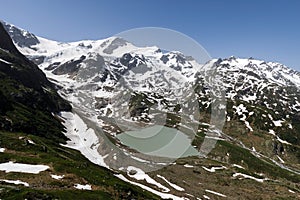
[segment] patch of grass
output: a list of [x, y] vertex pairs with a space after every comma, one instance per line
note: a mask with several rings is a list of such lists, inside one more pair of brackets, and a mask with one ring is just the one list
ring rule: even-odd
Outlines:
[[105, 192], [99, 191], [87, 191], [65, 190], [59, 190], [55, 191], [47, 190], [36, 190], [28, 188], [26, 188], [4, 187], [4, 192], [3, 190], [0, 194], [1, 198], [8, 200], [29, 199], [43, 199], [48, 200], [53, 199], [70, 200], [79, 199], [77, 200], [94, 199], [101, 199], [106, 200], [113, 199], [111, 195]]

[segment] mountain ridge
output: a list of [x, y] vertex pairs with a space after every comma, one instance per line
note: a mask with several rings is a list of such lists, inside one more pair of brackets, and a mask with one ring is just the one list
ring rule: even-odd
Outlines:
[[[44, 130], [46, 137], [52, 137], [52, 133], [54, 138], [59, 134], [61, 138], [56, 138], [60, 140], [65, 137], [59, 132], [63, 131], [63, 127], [60, 124], [51, 114], [50, 112], [57, 113], [63, 110], [71, 110], [70, 105], [57, 94], [54, 85], [48, 81], [46, 77], [43, 73], [34, 63], [30, 61], [17, 50], [9, 36], [4, 29], [1, 23], [0, 25], [0, 34], [1, 38], [0, 45], [0, 67], [1, 65], [0, 73], [2, 85], [1, 86], [1, 93], [4, 100], [8, 104], [2, 104], [1, 107], [6, 107], [1, 109], [5, 117], [1, 117], [1, 129], [12, 131], [17, 131], [26, 130], [25, 133], [40, 134], [40, 130]], [[37, 117], [30, 116], [34, 119], [39, 116], [42, 121], [46, 124], [53, 124], [53, 131], [51, 130], [45, 131], [45, 129], [41, 127], [38, 128], [35, 124], [37, 122], [32, 122], [26, 115], [17, 113], [17, 110], [22, 110], [26, 112], [31, 109], [35, 109]]]
[[[299, 73], [281, 64], [251, 59], [241, 59], [232, 57], [223, 59], [214, 59], [204, 64], [198, 64], [192, 59], [177, 52], [162, 53], [158, 47], [136, 47], [128, 42], [121, 41], [111, 38], [95, 41], [83, 41], [62, 44], [44, 39], [34, 46], [18, 46], [20, 51], [29, 53], [28, 58], [38, 62], [39, 66], [51, 81], [59, 86], [59, 94], [71, 102], [82, 118], [90, 119], [90, 124], [101, 129], [117, 146], [120, 151], [111, 150], [104, 142], [98, 148], [98, 156], [110, 167], [117, 166], [117, 175], [128, 182], [151, 184], [138, 178], [127, 164], [132, 159], [147, 166], [147, 157], [139, 157], [136, 152], [120, 143], [115, 136], [125, 131], [158, 124], [182, 131], [192, 138], [192, 145], [201, 152], [209, 150], [204, 159], [197, 157], [180, 158], [171, 165], [148, 174], [155, 178], [161, 174], [184, 188], [186, 192], [201, 197], [208, 196], [207, 187], [222, 192], [226, 196], [236, 199], [242, 194], [246, 199], [268, 197], [290, 197], [299, 193], [300, 132]], [[213, 114], [221, 114], [214, 119], [224, 120], [224, 124], [218, 128], [211, 123]], [[218, 106], [218, 95], [224, 95], [224, 101]], [[174, 189], [173, 193], [180, 196], [190, 196]], [[240, 193], [236, 188], [242, 189], [246, 193]], [[199, 180], [207, 184], [199, 186]], [[276, 181], [282, 185], [273, 187]], [[268, 187], [268, 191], [259, 188]], [[282, 194], [276, 192], [279, 187]], [[293, 195], [289, 190], [296, 191]], [[253, 181], [246, 181], [247, 177]], [[212, 148], [204, 145], [212, 145]], [[151, 186], [157, 189], [157, 185]]]

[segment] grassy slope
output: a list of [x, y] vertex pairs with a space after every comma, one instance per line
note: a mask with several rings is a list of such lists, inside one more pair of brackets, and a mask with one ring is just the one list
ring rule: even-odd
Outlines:
[[[91, 163], [77, 151], [63, 147], [44, 138], [32, 135], [25, 135], [21, 133], [16, 133], [0, 132], [0, 147], [8, 149], [4, 153], [0, 153], [0, 163], [11, 161], [32, 164], [44, 164], [50, 166], [48, 170], [36, 175], [32, 174], [14, 173], [8, 173], [0, 172], [0, 179], [17, 180], [21, 180], [29, 183], [30, 187], [0, 183], [0, 198], [5, 199], [79, 199], [158, 199], [156, 196], [137, 187], [128, 184], [115, 177], [111, 171]], [[93, 191], [79, 191], [73, 187], [75, 183], [84, 184], [88, 184], [92, 185]], [[66, 175], [62, 180], [56, 180], [51, 178], [50, 174]], [[36, 144], [28, 144], [27, 139], [33, 140]]]

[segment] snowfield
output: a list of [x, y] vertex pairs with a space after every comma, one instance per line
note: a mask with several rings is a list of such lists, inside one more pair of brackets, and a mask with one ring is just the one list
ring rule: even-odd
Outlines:
[[50, 168], [48, 167], [50, 166], [42, 165], [36, 165], [26, 164], [10, 162], [6, 162], [8, 163], [1, 163], [0, 166], [0, 171], [5, 171], [7, 173], [12, 172], [29, 173], [33, 174], [37, 174]]
[[75, 184], [74, 188], [81, 190], [92, 190], [92, 189], [91, 185], [85, 184], [87, 185]]
[[51, 176], [53, 179], [60, 180], [64, 178], [64, 175], [55, 175], [51, 174]]
[[67, 128], [67, 132], [65, 134], [70, 140], [69, 142], [68, 140], [66, 145], [61, 145], [63, 146], [78, 150], [87, 158], [93, 163], [104, 167], [109, 168], [109, 167], [104, 161], [104, 157], [99, 154], [98, 149], [99, 145], [98, 140], [99, 140], [95, 133], [93, 129], [87, 127], [87, 126], [81, 118], [76, 114], [75, 114], [68, 112], [61, 112], [61, 115], [64, 121], [63, 125]]

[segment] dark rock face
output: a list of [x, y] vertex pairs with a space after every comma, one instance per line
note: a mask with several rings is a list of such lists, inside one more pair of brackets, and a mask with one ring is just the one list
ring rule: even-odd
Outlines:
[[118, 79], [123, 75], [127, 73], [128, 71], [133, 69], [139, 66], [143, 66], [142, 65], [146, 66], [145, 59], [145, 57], [136, 55], [134, 56], [129, 53], [126, 53], [120, 58], [115, 59], [111, 64], [110, 62], [110, 64], [113, 70], [112, 72], [113, 72]]
[[11, 53], [16, 55], [17, 56], [21, 56], [22, 58], [22, 55], [17, 49], [14, 45], [11, 38], [10, 37], [6, 31], [1, 23], [0, 24], [0, 38], [1, 36], [0, 47], [1, 49], [9, 51]]
[[43, 63], [45, 58], [45, 56], [40, 56], [30, 57], [28, 56], [29, 59], [33, 62], [35, 63], [33, 64], [39, 65]]
[[65, 74], [73, 75], [77, 73], [79, 71], [80, 65], [86, 57], [84, 56], [83, 55], [80, 59], [76, 60], [72, 60], [65, 63], [64, 63], [55, 69], [52, 73], [56, 75], [60, 75]]
[[13, 26], [4, 22], [0, 21], [4, 25], [4, 29], [9, 33], [11, 33], [11, 39], [12, 37], [13, 41], [17, 41], [18, 46], [23, 47], [27, 47], [33, 49], [35, 49], [31, 46], [33, 46], [40, 43], [37, 37], [33, 34], [26, 31], [20, 30], [20, 29]]
[[170, 54], [162, 55], [160, 59], [164, 64], [167, 64], [170, 60], [175, 58], [176, 60], [177, 65], [173, 65], [173, 64], [169, 66], [177, 71], [182, 71], [183, 68], [192, 68], [192, 65], [191, 65], [186, 61], [194, 59], [191, 57], [185, 57], [184, 55], [176, 53], [177, 54], [172, 53]]
[[45, 75], [33, 62], [29, 60], [17, 50], [8, 34], [0, 22], [0, 95], [0, 130], [13, 131], [18, 131], [26, 133], [39, 135], [58, 140], [63, 143], [66, 139], [62, 133], [63, 127], [59, 121], [51, 113], [57, 113], [61, 111], [71, 111], [71, 106], [57, 94], [55, 87], [52, 83], [48, 81]]
[[95, 107], [96, 109], [100, 109], [106, 107], [109, 103], [110, 99], [109, 98], [105, 98], [100, 97], [96, 98], [97, 103], [96, 101]]
[[86, 67], [84, 68], [80, 68], [80, 69], [77, 74], [77, 79], [82, 80], [86, 80], [95, 76], [95, 74], [102, 74], [102, 77], [107, 76], [105, 72], [105, 61], [103, 57], [99, 54], [88, 54], [87, 58], [84, 59], [83, 62]]
[[50, 71], [58, 67], [61, 63], [59, 62], [55, 62], [51, 64], [46, 68], [45, 69], [45, 70], [49, 70]]
[[160, 59], [165, 65], [169, 60], [169, 59], [167, 55], [163, 55]]

